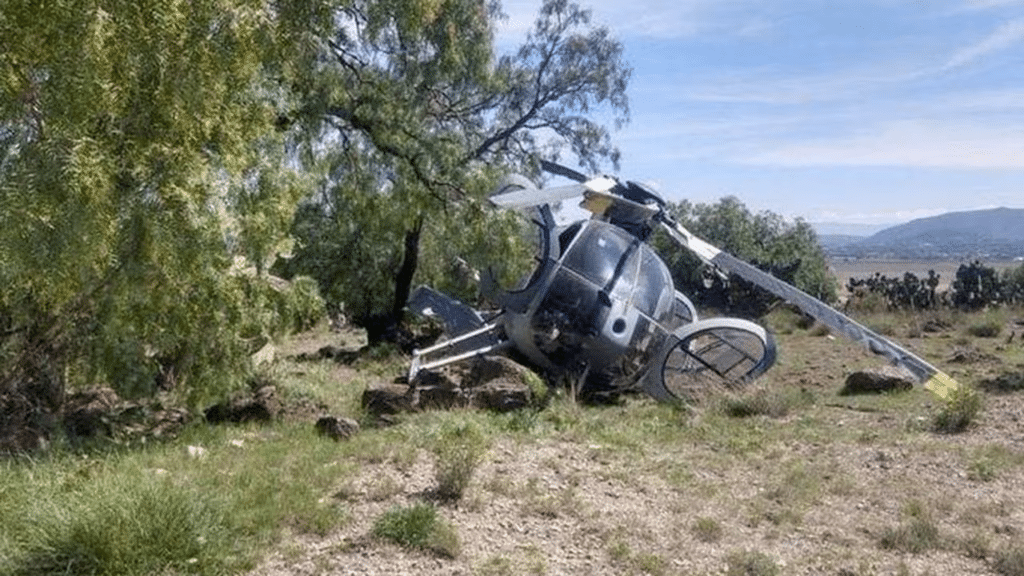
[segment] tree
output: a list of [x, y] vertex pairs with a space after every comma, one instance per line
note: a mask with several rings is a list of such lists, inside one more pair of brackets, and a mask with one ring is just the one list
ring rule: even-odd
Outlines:
[[383, 338], [398, 325], [414, 276], [424, 280], [441, 280], [457, 257], [480, 269], [495, 264], [506, 278], [522, 271], [511, 256], [520, 246], [517, 224], [510, 216], [487, 209], [484, 197], [506, 172], [536, 172], [536, 155], [555, 156], [564, 147], [590, 168], [618, 158], [607, 128], [587, 118], [595, 108], [608, 107], [620, 123], [629, 116], [625, 90], [630, 72], [622, 60], [622, 47], [605, 29], [589, 27], [589, 13], [563, 0], [547, 0], [528, 40], [515, 56], [504, 57], [494, 64], [490, 30], [499, 7], [476, 0], [448, 0], [425, 12], [417, 0], [394, 2], [354, 2], [346, 5], [335, 27], [321, 30], [327, 49], [321, 70], [305, 91], [302, 105], [288, 121], [306, 125], [306, 166], [317, 166], [327, 177], [299, 212], [293, 228], [299, 243], [294, 257], [279, 268], [288, 273], [309, 273], [318, 279], [323, 293], [369, 330], [372, 339]]
[[258, 305], [275, 299], [264, 280], [235, 271], [235, 257], [252, 257], [259, 269], [286, 232], [302, 184], [282, 156], [282, 132], [274, 127], [279, 110], [286, 105], [290, 73], [281, 63], [300, 28], [259, 0], [194, 0], [186, 4], [149, 0], [114, 2], [96, 0], [6, 1], [0, 15], [0, 285], [0, 396], [6, 404], [0, 428], [22, 425], [43, 427], [60, 402], [66, 378], [104, 382], [124, 393], [150, 393], [157, 383], [195, 384], [187, 388], [194, 402], [235, 382], [245, 365], [250, 342], [277, 322], [275, 308]]
[[[754, 214], [737, 198], [729, 196], [714, 204], [669, 203], [668, 210], [674, 219], [698, 236], [721, 249], [747, 261], [825, 302], [836, 300], [836, 281], [828, 270], [824, 254], [810, 225], [799, 219], [792, 223], [769, 210]], [[661, 235], [655, 239], [655, 245], [668, 264], [678, 289], [688, 294], [700, 305], [718, 308], [754, 317], [763, 315], [778, 298], [733, 275], [725, 282], [704, 268], [700, 260]]]

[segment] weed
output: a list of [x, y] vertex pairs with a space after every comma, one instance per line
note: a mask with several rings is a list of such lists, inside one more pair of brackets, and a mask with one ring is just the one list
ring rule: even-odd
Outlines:
[[439, 516], [435, 507], [427, 503], [418, 503], [408, 507], [396, 507], [386, 512], [375, 521], [372, 530], [374, 536], [385, 539], [406, 547], [431, 551], [437, 554], [451, 558], [457, 557], [460, 551], [460, 542], [454, 527]]
[[695, 520], [691, 526], [691, 531], [700, 542], [710, 543], [718, 541], [721, 538], [723, 531], [721, 524], [715, 519], [708, 517], [700, 517]]
[[880, 537], [880, 544], [884, 549], [901, 551], [916, 554], [937, 548], [940, 544], [940, 536], [938, 527], [931, 518], [922, 504], [917, 501], [910, 501], [903, 512], [909, 518], [898, 526], [885, 529]]
[[432, 449], [436, 457], [435, 468], [435, 478], [438, 483], [437, 493], [440, 497], [457, 500], [462, 497], [476, 469], [483, 460], [489, 447], [489, 442], [479, 426], [471, 422], [460, 424], [445, 424], [434, 440]]
[[997, 551], [993, 560], [993, 568], [995, 572], [1001, 576], [1024, 576], [1024, 546], [1016, 545]]
[[970, 558], [979, 559], [985, 559], [991, 551], [989, 540], [984, 534], [979, 533], [975, 533], [963, 540], [961, 546], [965, 555]]
[[959, 433], [965, 431], [975, 420], [983, 408], [983, 397], [976, 389], [962, 383], [959, 388], [955, 389], [944, 401], [943, 406], [933, 419], [933, 429], [938, 432], [945, 433]]
[[508, 558], [503, 556], [496, 556], [490, 558], [481, 564], [473, 571], [476, 576], [513, 576], [514, 573], [512, 561]]
[[755, 551], [745, 550], [734, 552], [728, 555], [726, 559], [727, 568], [726, 571], [726, 576], [773, 576], [779, 574], [779, 568], [776, 562], [769, 556], [761, 552]]
[[811, 404], [813, 400], [809, 393], [799, 390], [770, 390], [760, 389], [745, 395], [725, 397], [721, 400], [720, 409], [725, 415], [738, 418], [757, 416], [767, 416], [775, 418], [785, 417], [795, 408]]

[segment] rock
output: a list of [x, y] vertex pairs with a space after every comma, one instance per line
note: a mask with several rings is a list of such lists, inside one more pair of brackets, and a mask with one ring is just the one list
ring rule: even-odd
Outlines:
[[234, 423], [257, 422], [267, 422], [275, 418], [281, 411], [281, 403], [278, 398], [276, 387], [270, 384], [265, 384], [255, 389], [251, 394], [238, 396], [232, 398], [226, 402], [212, 406], [205, 411], [205, 416], [208, 422], [213, 423], [230, 422]]
[[502, 412], [511, 411], [529, 406], [532, 398], [532, 392], [528, 386], [523, 383], [516, 383], [505, 380], [496, 380], [474, 389], [470, 398], [471, 406]]
[[121, 400], [115, 391], [109, 388], [95, 388], [70, 394], [65, 401], [64, 410], [64, 426], [67, 436], [74, 438], [90, 438], [100, 436], [108, 436], [112, 433], [111, 420], [115, 408]]
[[843, 387], [840, 391], [839, 395], [875, 394], [907, 391], [913, 389], [915, 381], [908, 373], [892, 366], [885, 366], [881, 368], [874, 368], [851, 373], [847, 378]]
[[396, 414], [413, 410], [412, 396], [410, 387], [402, 384], [379, 383], [370, 386], [364, 392], [362, 398], [362, 406], [371, 413], [378, 414]]
[[337, 441], [347, 439], [357, 433], [360, 428], [358, 422], [349, 418], [340, 418], [332, 416], [326, 416], [319, 418], [315, 425], [316, 430], [321, 434]]
[[418, 409], [437, 409], [444, 410], [469, 406], [469, 400], [459, 384], [444, 374], [431, 371], [421, 371], [416, 377], [411, 385], [413, 406]]

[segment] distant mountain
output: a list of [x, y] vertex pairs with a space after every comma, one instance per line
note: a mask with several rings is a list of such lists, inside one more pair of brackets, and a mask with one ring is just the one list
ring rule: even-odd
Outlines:
[[831, 256], [911, 258], [970, 258], [1009, 259], [1024, 256], [1024, 209], [995, 208], [995, 209], [949, 213], [937, 216], [919, 219], [882, 230], [866, 238], [843, 244], [821, 242], [823, 247]]

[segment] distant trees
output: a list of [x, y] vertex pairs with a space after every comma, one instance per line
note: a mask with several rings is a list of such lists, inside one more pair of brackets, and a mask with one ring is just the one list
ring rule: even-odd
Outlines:
[[[777, 277], [826, 302], [836, 300], [836, 281], [829, 271], [824, 255], [811, 226], [802, 220], [788, 221], [780, 215], [767, 211], [752, 213], [738, 198], [724, 197], [716, 204], [692, 204], [687, 201], [669, 204], [668, 209], [671, 215], [690, 231], [714, 245], [771, 273]], [[669, 266], [678, 289], [688, 294], [698, 304], [753, 317], [763, 315], [778, 298], [732, 274], [724, 281], [715, 274], [709, 272], [695, 256], [678, 248], [668, 239], [656, 237], [654, 244]]]
[[1019, 304], [1024, 303], [1024, 266], [1006, 269], [1001, 273], [979, 261], [968, 264], [960, 264], [948, 291], [941, 294], [937, 292], [941, 276], [930, 270], [927, 278], [921, 279], [909, 271], [901, 278], [890, 278], [878, 273], [866, 279], [848, 279], [847, 288], [851, 295], [851, 301], [855, 306], [870, 298], [878, 299], [887, 310], [925, 310], [943, 307], [953, 307], [964, 310], [978, 310], [987, 306]]

